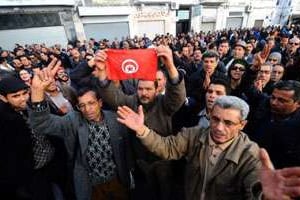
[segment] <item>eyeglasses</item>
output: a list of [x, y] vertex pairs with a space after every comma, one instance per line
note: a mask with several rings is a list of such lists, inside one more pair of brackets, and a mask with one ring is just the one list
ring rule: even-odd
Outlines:
[[289, 43], [291, 45], [299, 45], [299, 43], [291, 43], [293, 42]]
[[77, 108], [78, 109], [82, 111], [82, 110], [86, 109], [87, 106], [92, 107], [96, 105], [97, 103], [97, 101], [90, 101], [85, 104], [83, 103], [79, 104], [76, 106]]
[[243, 72], [244, 70], [245, 72], [245, 68], [241, 67], [234, 66], [230, 69], [232, 70], [236, 70], [234, 71], [238, 70]]
[[277, 62], [277, 59], [273, 59], [271, 58], [269, 59], [268, 60], [268, 61], [272, 61]]

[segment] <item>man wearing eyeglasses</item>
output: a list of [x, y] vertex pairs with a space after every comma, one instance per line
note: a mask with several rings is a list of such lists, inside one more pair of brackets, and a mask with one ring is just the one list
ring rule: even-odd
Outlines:
[[45, 90], [53, 81], [55, 74], [59, 67], [59, 62], [55, 64], [55, 59], [49, 66], [41, 71], [37, 70], [32, 82], [32, 87], [31, 102], [29, 106], [29, 121], [34, 130], [41, 134], [54, 135], [64, 139], [66, 147], [70, 158], [74, 159], [74, 167], [73, 171], [74, 177], [75, 195], [77, 199], [84, 200], [94, 200], [105, 199], [124, 200], [129, 199], [128, 192], [131, 185], [131, 176], [129, 170], [131, 169], [130, 160], [130, 149], [126, 129], [116, 121], [116, 115], [112, 112], [102, 110], [102, 102], [100, 96], [92, 88], [83, 88], [78, 93], [78, 111], [71, 111], [66, 115], [61, 117], [50, 114], [49, 104], [45, 99]]
[[249, 140], [248, 136], [241, 131], [246, 124], [246, 119], [249, 109], [247, 103], [237, 97], [229, 96], [221, 96], [214, 102], [210, 118], [210, 128], [204, 129], [198, 126], [190, 128], [184, 129], [175, 136], [162, 137], [153, 130], [144, 125], [144, 114], [141, 105], [137, 113], [125, 106], [118, 108], [118, 121], [135, 131], [136, 135], [141, 141], [150, 151], [167, 160], [185, 158], [187, 161], [185, 173], [185, 191], [186, 199], [193, 200], [215, 200], [219, 199], [226, 200], [238, 200], [253, 199], [251, 188], [254, 184], [258, 182], [258, 170], [260, 167], [259, 152], [259, 148], [257, 144]]
[[268, 62], [272, 64], [272, 65], [279, 64], [281, 63], [281, 59], [282, 57], [281, 53], [277, 52], [273, 52], [269, 55], [268, 60]]
[[291, 80], [300, 80], [300, 69], [299, 71], [300, 65], [300, 39], [296, 37], [290, 39], [288, 46], [287, 52], [285, 54], [284, 59], [285, 57], [285, 62], [282, 63], [285, 64], [286, 69], [285, 78]]
[[256, 80], [254, 81], [254, 85], [257, 90], [265, 93], [270, 94], [272, 89], [272, 85], [270, 83], [271, 74], [272, 70], [272, 65], [268, 63], [263, 63], [265, 64], [262, 64], [257, 74]]
[[296, 37], [294, 37], [290, 39], [289, 40], [286, 50], [282, 53], [283, 55], [283, 60], [282, 62], [283, 64], [288, 66], [289, 65], [293, 65], [294, 63], [294, 57], [297, 51], [297, 50], [300, 46], [300, 39]]

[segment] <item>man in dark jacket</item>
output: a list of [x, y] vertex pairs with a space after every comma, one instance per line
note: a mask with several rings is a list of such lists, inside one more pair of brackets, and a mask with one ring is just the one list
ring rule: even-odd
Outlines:
[[34, 77], [32, 83], [32, 91], [29, 118], [31, 126], [39, 133], [50, 135], [55, 135], [64, 139], [66, 147], [70, 157], [74, 159], [74, 183], [76, 196], [78, 200], [115, 199], [121, 200], [128, 199], [128, 190], [131, 185], [130, 164], [130, 151], [126, 129], [117, 122], [115, 114], [111, 112], [102, 110], [102, 102], [98, 94], [94, 91], [88, 88], [78, 92], [78, 111], [71, 111], [66, 115], [61, 117], [50, 114], [48, 103], [45, 100], [44, 94], [47, 87], [53, 80], [57, 65], [50, 71], [51, 65], [39, 72]]
[[33, 153], [31, 135], [31, 131], [24, 118], [24, 112], [26, 109], [26, 102], [29, 97], [29, 92], [28, 87], [23, 81], [13, 77], [7, 77], [0, 81], [0, 134], [0, 199], [26, 199], [26, 195], [24, 192], [26, 187], [31, 181], [33, 173], [33, 167], [34, 163], [33, 158]]
[[23, 81], [14, 77], [8, 77], [1, 80], [0, 85], [1, 102], [0, 104], [1, 116], [0, 114], [1, 144], [0, 182], [1, 186], [0, 196], [4, 199], [23, 199], [38, 200], [42, 199], [47, 200], [52, 200], [60, 194], [54, 192], [54, 187], [61, 189], [60, 180], [62, 176], [61, 171], [56, 162], [55, 155], [62, 155], [61, 150], [58, 154], [57, 144], [53, 146], [54, 137], [49, 140], [49, 138], [38, 134], [35, 130], [31, 129], [27, 123], [27, 119], [26, 102], [29, 98], [29, 90], [27, 85], [25, 85]]
[[[300, 150], [299, 145], [300, 139], [299, 135], [300, 129], [300, 82], [296, 81], [281, 81], [274, 85], [274, 89], [270, 98], [262, 95], [256, 100], [260, 102], [259, 106], [255, 108], [253, 106], [252, 116], [249, 120], [249, 125], [245, 132], [247, 133], [256, 141], [269, 152], [271, 158], [276, 168], [295, 166], [300, 166]], [[250, 134], [252, 130], [254, 135]]]
[[187, 96], [189, 97], [189, 101], [188, 103], [190, 107], [194, 107], [196, 109], [193, 109], [196, 114], [198, 114], [203, 107], [204, 109], [205, 95], [206, 91], [211, 81], [211, 80], [220, 79], [228, 80], [226, 75], [218, 70], [217, 71], [217, 66], [219, 61], [219, 57], [217, 52], [213, 51], [209, 51], [205, 53], [204, 53], [202, 58], [203, 60], [203, 69], [199, 71], [198, 71], [191, 75], [189, 83], [187, 83]]

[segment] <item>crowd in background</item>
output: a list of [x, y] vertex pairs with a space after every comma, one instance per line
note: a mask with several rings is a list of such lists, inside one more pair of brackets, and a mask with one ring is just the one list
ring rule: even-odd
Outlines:
[[[196, 126], [209, 127], [210, 115], [213, 103], [219, 96], [230, 95], [238, 97], [247, 102], [250, 108], [248, 122], [243, 131], [260, 146], [266, 148], [276, 168], [300, 166], [300, 96], [300, 43], [300, 26], [255, 28], [248, 28], [210, 32], [170, 34], [158, 35], [151, 41], [146, 34], [142, 37], [126, 38], [112, 40], [91, 38], [87, 41], [77, 41], [71, 42], [64, 48], [59, 44], [48, 46], [44, 44], [32, 44], [24, 45], [16, 44], [14, 49], [10, 50], [0, 49], [0, 80], [12, 76], [22, 81], [30, 88], [32, 84], [34, 73], [53, 64], [53, 60], [59, 60], [60, 64], [54, 77], [55, 81], [45, 88], [46, 98], [50, 106], [51, 113], [62, 117], [72, 111], [81, 109], [77, 98], [81, 90], [88, 86], [94, 87], [92, 77], [98, 73], [94, 66], [97, 52], [110, 48], [115, 49], [137, 49], [156, 48], [164, 46], [171, 50], [174, 64], [185, 84], [184, 102], [181, 103], [171, 117], [172, 125], [165, 136], [175, 134], [183, 128]], [[51, 168], [45, 174], [52, 176], [58, 183], [65, 199], [74, 199], [73, 176], [69, 169], [75, 164], [69, 156], [65, 144], [56, 137], [52, 137], [43, 144], [47, 147], [48, 156], [41, 166], [35, 165], [35, 169]], [[170, 191], [174, 193], [166, 197], [160, 195], [154, 199], [183, 199], [183, 195], [181, 190], [184, 186], [182, 177], [180, 173], [185, 165], [184, 161], [171, 164], [177, 175], [171, 174], [173, 184], [172, 188], [162, 187], [158, 194]], [[160, 59], [156, 79], [156, 96], [167, 95], [168, 91], [167, 87], [170, 77], [170, 69], [165, 67], [166, 61]], [[126, 80], [124, 81], [113, 81], [114, 85], [126, 95], [134, 95], [138, 89], [138, 80]], [[11, 153], [3, 153], [9, 148], [8, 144], [1, 147], [1, 156]], [[105, 109], [114, 110], [110, 103], [103, 101]], [[139, 162], [142, 172], [148, 166]], [[152, 162], [159, 158], [153, 157], [146, 162]], [[38, 181], [35, 186], [44, 184], [44, 182]], [[4, 116], [5, 110], [1, 110], [0, 115]], [[5, 173], [5, 169], [1, 169], [0, 174]], [[161, 181], [166, 184], [171, 182]], [[36, 138], [39, 134], [33, 134]], [[40, 190], [44, 192], [48, 190]]]

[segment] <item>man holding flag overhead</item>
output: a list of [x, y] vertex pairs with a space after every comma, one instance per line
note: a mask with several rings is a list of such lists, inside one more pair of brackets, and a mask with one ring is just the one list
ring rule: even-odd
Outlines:
[[[155, 49], [121, 52], [121, 54], [117, 54], [111, 50], [97, 52], [94, 59], [95, 65], [95, 71], [92, 73], [100, 80], [99, 85], [99, 89], [104, 101], [114, 109], [121, 105], [126, 105], [130, 107], [136, 111], [139, 105], [143, 105], [145, 116], [145, 123], [153, 129], [164, 136], [172, 134], [172, 122], [171, 124], [172, 115], [182, 106], [185, 101], [186, 94], [184, 84], [183, 75], [178, 72], [173, 62], [173, 57], [171, 49], [165, 46], [160, 46]], [[143, 199], [147, 198], [154, 199], [171, 199], [172, 183], [174, 183], [171, 165], [170, 161], [162, 161], [143, 147], [139, 140], [133, 137], [133, 147], [135, 150], [137, 165], [141, 172], [142, 176], [138, 176], [136, 185], [138, 189], [143, 184], [139, 182], [140, 178], [144, 178], [147, 183], [147, 188], [148, 194], [143, 193]], [[157, 91], [157, 83], [155, 79], [157, 64], [156, 54], [161, 60], [168, 72], [168, 80], [165, 95], [156, 95]], [[110, 79], [122, 79], [127, 76], [129, 78], [138, 78], [137, 92], [133, 95], [126, 95], [112, 84]], [[115, 68], [128, 69], [120, 71], [121, 75], [115, 72]], [[124, 68], [124, 61], [128, 62]]]
[[110, 49], [106, 51], [107, 57], [106, 63], [107, 67], [106, 70], [109, 80], [122, 80], [135, 78], [137, 79], [150, 80], [154, 80], [157, 69], [157, 57], [155, 49], [150, 49], [136, 50], [138, 49], [130, 50], [118, 50]]

